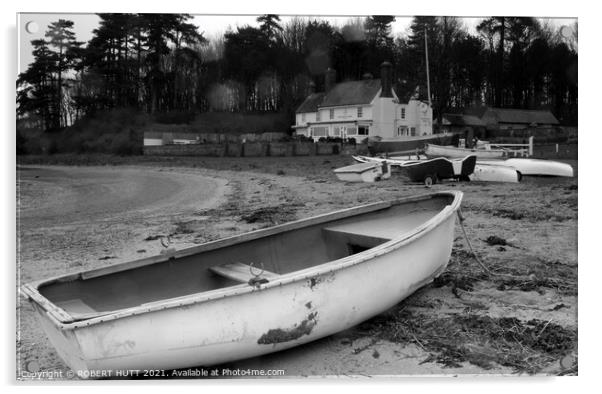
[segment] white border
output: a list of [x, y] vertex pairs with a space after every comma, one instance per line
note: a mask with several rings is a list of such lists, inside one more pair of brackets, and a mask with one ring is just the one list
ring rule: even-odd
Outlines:
[[[42, 12], [172, 12], [238, 14], [276, 13], [283, 14], [320, 14], [339, 15], [344, 6], [346, 13], [358, 15], [372, 14], [477, 16], [482, 15], [521, 15], [563, 17], [578, 17], [580, 30], [579, 55], [580, 93], [579, 118], [581, 137], [579, 148], [580, 163], [579, 220], [579, 378], [421, 378], [368, 380], [314, 380], [295, 382], [286, 381], [252, 382], [240, 380], [227, 382], [221, 381], [138, 382], [131, 384], [116, 382], [88, 383], [84, 389], [94, 392], [105, 392], [105, 385], [143, 388], [145, 392], [164, 392], [166, 384], [177, 384], [178, 389], [189, 389], [194, 392], [219, 389], [271, 392], [332, 389], [333, 385], [342, 386], [345, 391], [358, 392], [366, 390], [420, 392], [466, 393], [487, 391], [491, 393], [526, 392], [581, 392], [600, 385], [597, 379], [600, 354], [599, 325], [600, 277], [599, 237], [600, 209], [592, 203], [597, 200], [598, 166], [593, 160], [600, 156], [600, 123], [597, 118], [601, 101], [600, 70], [600, 13], [594, 2], [576, 2], [558, 1], [532, 2], [513, 0], [483, 2], [430, 0], [426, 1], [400, 1], [364, 2], [352, 5], [320, 0], [305, 0], [300, 2], [231, 0], [227, 2], [181, 1], [174, 3], [164, 2], [128, 3], [117, 0], [107, 0], [100, 2], [32, 0], [15, 4], [4, 2], [2, 6], [4, 55], [2, 105], [4, 129], [2, 184], [4, 188], [3, 245], [4, 257], [4, 316], [10, 316], [2, 326], [5, 342], [1, 369], [6, 390], [13, 392], [15, 372], [14, 340], [15, 320], [15, 169], [15, 99], [14, 92], [17, 58], [15, 16], [17, 11]], [[38, 391], [42, 388], [62, 393], [66, 389], [83, 390], [80, 385], [69, 384], [67, 388], [54, 384], [41, 384], [25, 386], [26, 391]]]

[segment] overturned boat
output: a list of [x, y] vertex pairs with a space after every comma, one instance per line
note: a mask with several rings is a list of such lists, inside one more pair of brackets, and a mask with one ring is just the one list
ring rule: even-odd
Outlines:
[[522, 178], [521, 173], [514, 168], [510, 166], [491, 164], [489, 163], [477, 162], [474, 168], [474, 172], [469, 175], [470, 181], [496, 182], [513, 183], [518, 183]]
[[174, 369], [195, 366], [207, 366], [261, 355], [290, 348], [345, 330], [390, 308], [418, 289], [431, 281], [445, 269], [452, 250], [456, 211], [460, 208], [462, 192], [442, 192], [366, 205], [309, 218], [216, 241], [166, 254], [30, 283], [21, 287], [22, 294], [29, 299], [38, 316], [41, 325], [60, 357], [75, 371], [106, 370]]
[[419, 182], [423, 182], [428, 186], [438, 182], [441, 179], [448, 179], [469, 180], [469, 175], [474, 172], [476, 161], [476, 156], [471, 155], [461, 159], [457, 159], [437, 158], [426, 160], [409, 161], [404, 163], [401, 167], [412, 181]]
[[503, 160], [479, 161], [479, 164], [483, 164], [503, 166], [511, 167], [520, 172], [522, 176], [545, 176], [568, 177], [574, 177], [574, 172], [572, 166], [569, 164], [551, 160], [523, 158], [509, 158], [511, 159]]

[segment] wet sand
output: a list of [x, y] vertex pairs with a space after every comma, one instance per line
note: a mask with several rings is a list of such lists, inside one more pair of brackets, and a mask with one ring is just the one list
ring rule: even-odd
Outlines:
[[[396, 173], [391, 180], [370, 184], [354, 184], [337, 181], [331, 169], [351, 163], [349, 158], [333, 156], [304, 158], [183, 158], [146, 162], [133, 166], [97, 167], [68, 167], [48, 166], [25, 169], [19, 172], [21, 218], [19, 231], [21, 283], [156, 254], [162, 247], [155, 237], [170, 234], [174, 247], [181, 248], [271, 225], [365, 203], [426, 192], [425, 186], [408, 183]], [[379, 318], [394, 322], [400, 311], [441, 322], [468, 315], [518, 319], [522, 322], [538, 319], [575, 332], [577, 327], [576, 273], [577, 269], [577, 177], [571, 178], [528, 178], [519, 184], [467, 183], [449, 182], [433, 186], [432, 190], [461, 190], [465, 192], [463, 207], [468, 235], [476, 251], [490, 269], [538, 277], [544, 272], [551, 276], [574, 280], [574, 289], [566, 289], [572, 285], [535, 281], [532, 287], [480, 276], [480, 268], [467, 254], [468, 247], [457, 228], [448, 281], [425, 287]], [[362, 326], [291, 350], [229, 364], [228, 368], [284, 369], [287, 376], [407, 375], [500, 374], [525, 372], [508, 365], [466, 362], [447, 364], [431, 356], [435, 354], [422, 337], [407, 341], [392, 340], [382, 333], [380, 319]], [[18, 364], [34, 360], [45, 370], [66, 370], [36, 322], [30, 306], [21, 302], [18, 306]], [[567, 367], [560, 365], [560, 359], [568, 354], [576, 358], [576, 349], [538, 359], [538, 373], [555, 374], [566, 372]], [[493, 235], [508, 242], [506, 246], [492, 245], [486, 239]], [[469, 278], [471, 286], [461, 285]]]

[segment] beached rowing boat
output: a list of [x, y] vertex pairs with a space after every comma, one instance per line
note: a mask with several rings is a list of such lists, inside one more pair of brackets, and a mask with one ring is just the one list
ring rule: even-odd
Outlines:
[[390, 308], [418, 289], [431, 281], [445, 269], [451, 255], [456, 213], [462, 201], [462, 192], [441, 192], [360, 206], [264, 229], [153, 257], [39, 281], [22, 286], [21, 291], [31, 302], [48, 337], [62, 359], [75, 371], [157, 370], [211, 365], [275, 352], [313, 341], [351, 327]]
[[351, 157], [356, 161], [361, 164], [364, 163], [376, 163], [380, 164], [387, 163], [391, 165], [392, 166], [397, 166], [401, 165], [400, 160], [394, 159], [390, 159], [379, 157], [373, 157], [358, 155], [352, 155]]
[[507, 155], [507, 151], [503, 149], [491, 149], [489, 145], [486, 145], [486, 147], [473, 149], [467, 148], [460, 148], [452, 146], [445, 146], [430, 144], [426, 144], [425, 153], [428, 157], [434, 158], [438, 157], [461, 158], [471, 155], [476, 155], [478, 159], [499, 159]]
[[374, 182], [378, 180], [388, 179], [391, 175], [391, 165], [384, 160], [377, 162], [363, 162], [356, 164], [335, 169], [334, 171], [337, 178], [343, 181], [354, 182]]

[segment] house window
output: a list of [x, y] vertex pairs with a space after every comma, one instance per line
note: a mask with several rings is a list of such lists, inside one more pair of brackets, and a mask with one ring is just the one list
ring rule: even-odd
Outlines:
[[357, 135], [357, 128], [355, 127], [347, 127], [346, 131], [346, 135], [349, 136]]
[[358, 129], [358, 135], [368, 135], [369, 133], [369, 127], [367, 126], [359, 126]]
[[330, 119], [334, 119], [334, 109], [330, 109], [329, 114]]
[[341, 133], [340, 132], [340, 127], [336, 126], [333, 129], [333, 136], [335, 137], [339, 137]]
[[363, 116], [363, 109], [362, 107], [358, 107], [357, 110], [357, 116], [358, 118], [362, 118]]
[[406, 126], [399, 126], [397, 130], [397, 136], [407, 136], [408, 134], [408, 127]]
[[313, 137], [327, 137], [328, 135], [328, 127], [314, 127], [313, 130]]
[[305, 113], [302, 113], [301, 118], [301, 122], [304, 123], [305, 123], [306, 120]]
[[321, 111], [317, 111], [316, 116], [316, 120], [317, 122], [321, 121], [320, 112]]
[[416, 129], [415, 127], [411, 127], [410, 130], [410, 135], [412, 136], [416, 136]]
[[401, 110], [401, 119], [405, 119], [405, 107], [402, 107]]

